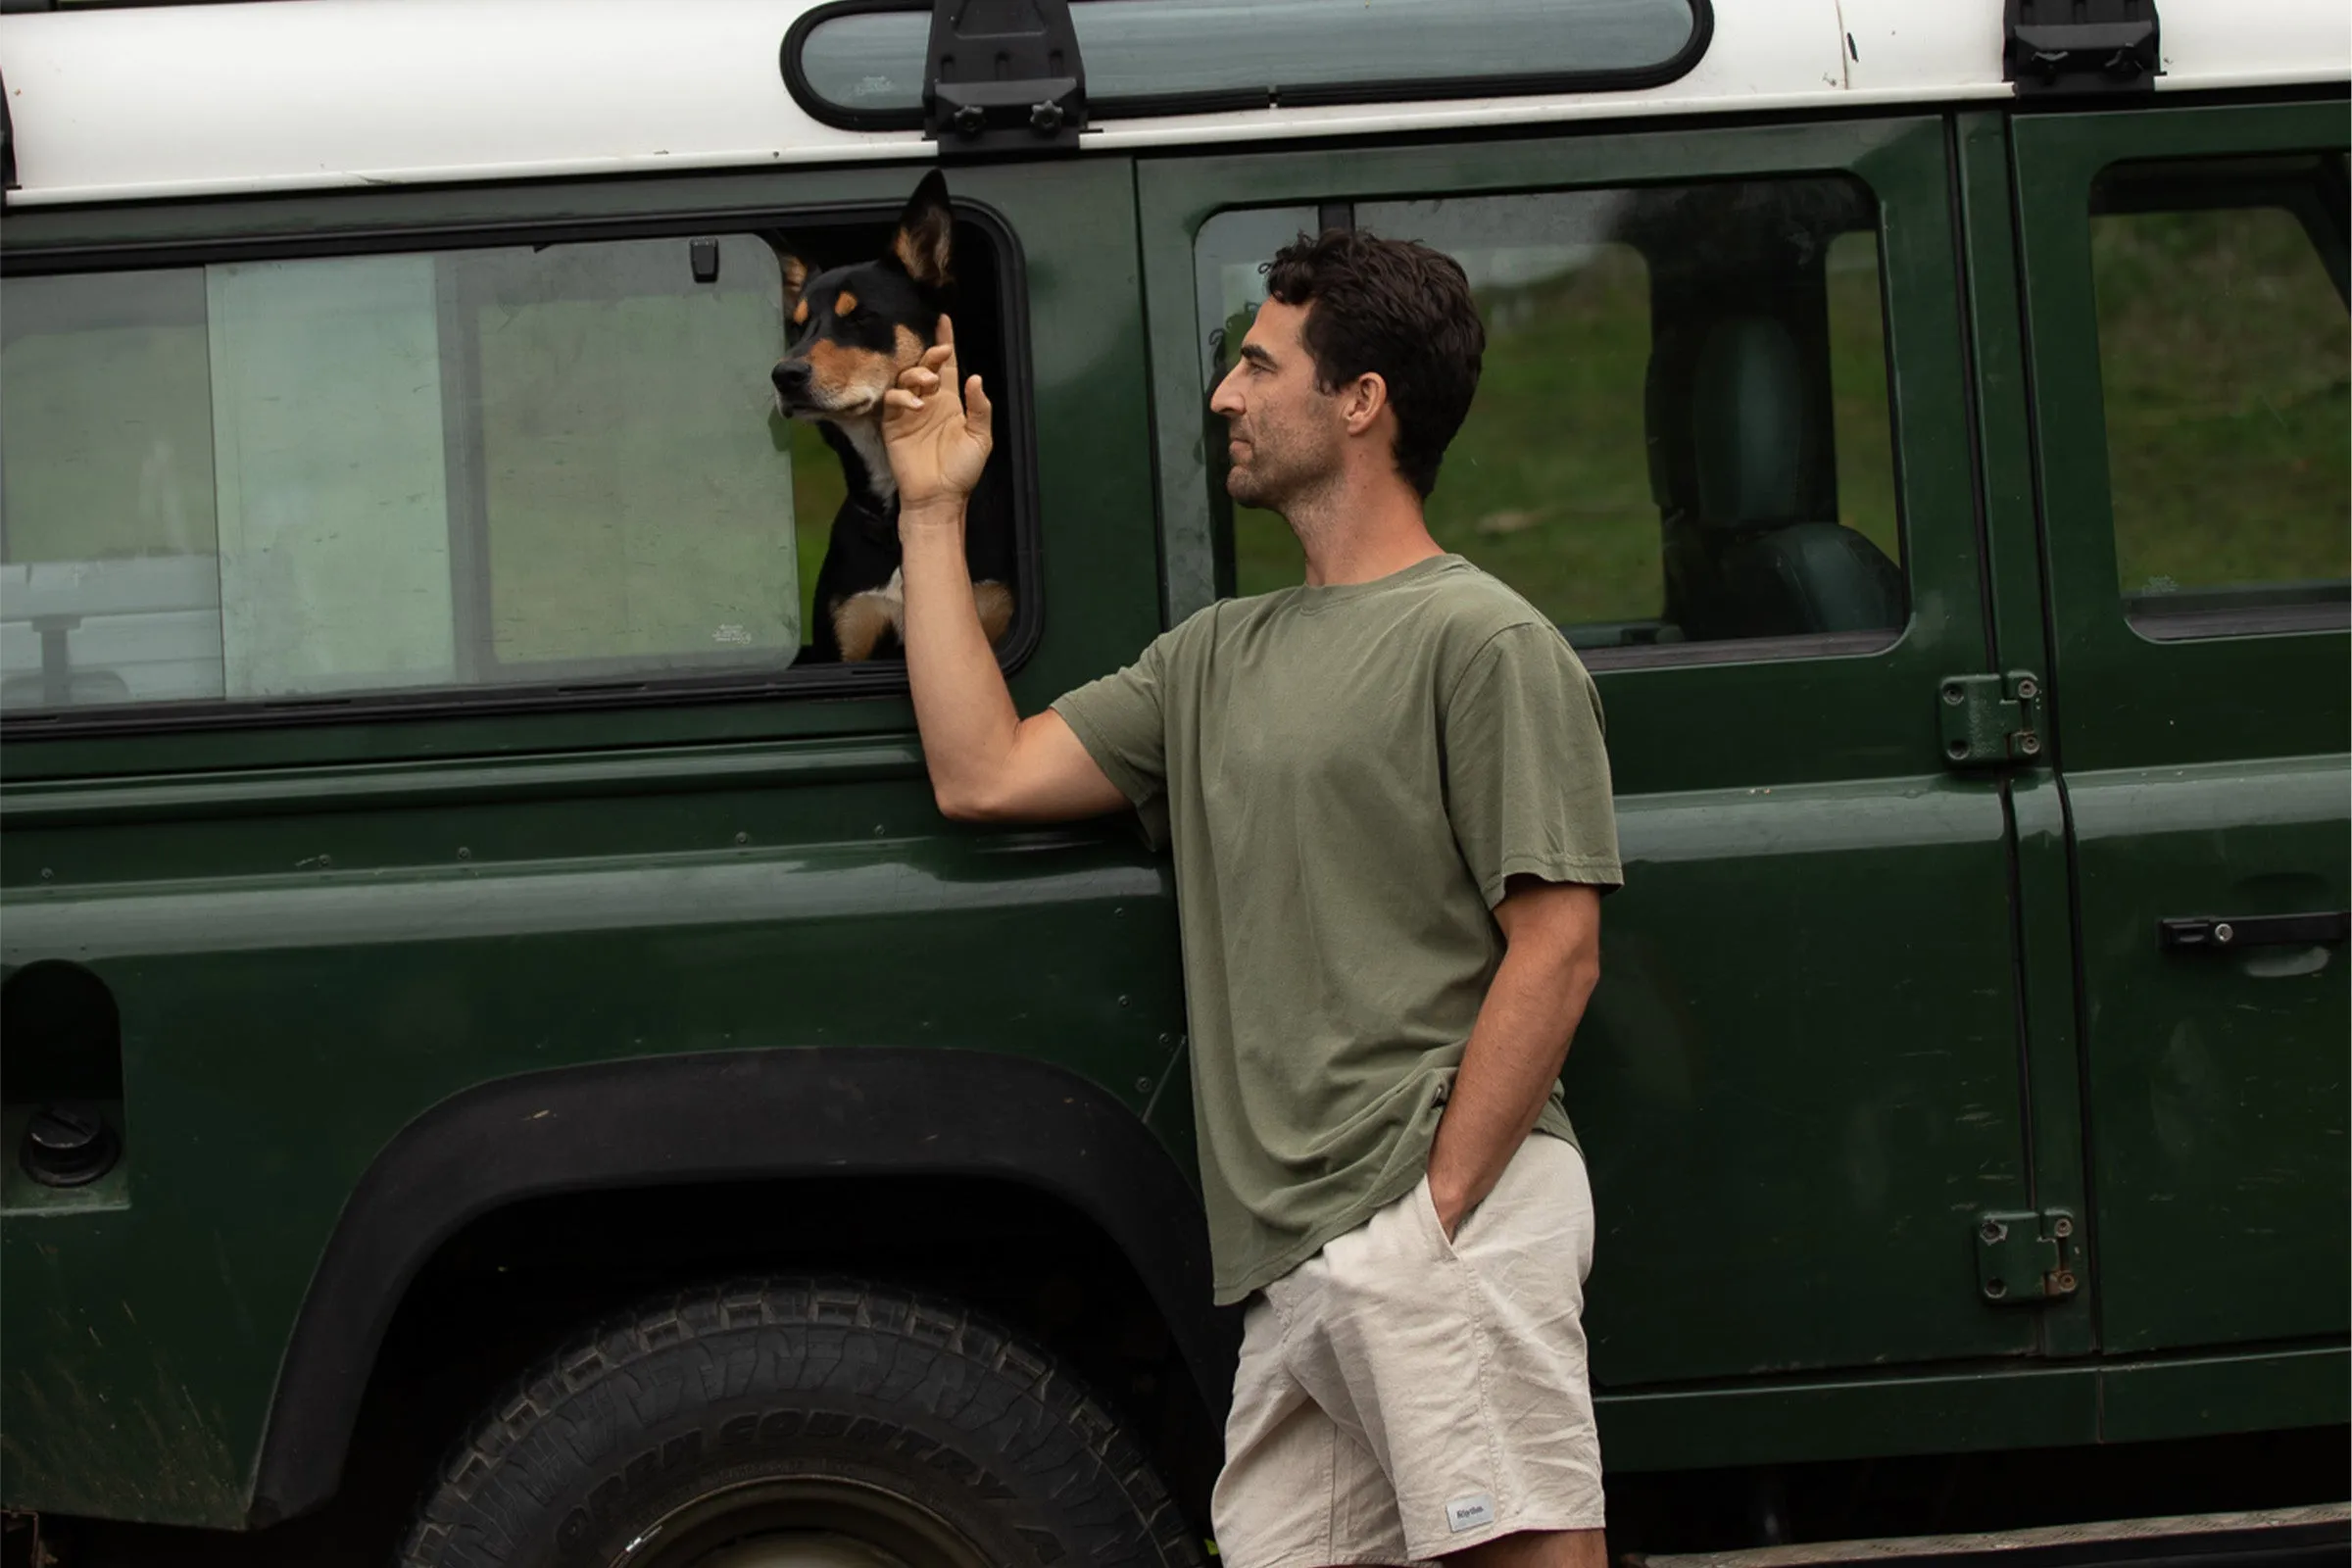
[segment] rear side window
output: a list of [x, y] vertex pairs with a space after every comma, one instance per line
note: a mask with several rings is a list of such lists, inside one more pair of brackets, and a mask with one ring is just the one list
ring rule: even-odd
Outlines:
[[764, 240], [737, 235], [708, 242], [701, 273], [685, 238], [10, 278], [1, 356], [0, 673], [9, 710], [212, 699], [290, 699], [389, 691], [782, 669], [800, 650], [802, 612], [789, 461], [766, 415], [767, 377], [783, 336], [779, 260]]
[[2143, 636], [2177, 638], [2343, 619], [2352, 556], [2345, 520], [2352, 513], [2352, 402], [2348, 402], [2342, 160], [2313, 158], [2218, 163], [2142, 163], [2107, 171], [2092, 189], [2091, 247], [2119, 586], [2128, 615]]
[[[1674, 79], [1695, 64], [1708, 42], [1712, 19], [1705, 0], [1081, 0], [1070, 13], [1092, 113], [1113, 117], [1345, 102], [1384, 102], [1551, 91], [1632, 89]], [[790, 32], [784, 54], [786, 80], [798, 103], [824, 122], [864, 129], [920, 125], [931, 7], [920, 0], [845, 0], [808, 12]]]
[[[1773, 640], [1834, 638], [1857, 648], [1891, 643], [1907, 617], [1873, 196], [1858, 181], [1830, 177], [1355, 205], [1356, 227], [1437, 246], [1465, 267], [1489, 337], [1477, 400], [1446, 455], [1426, 514], [1436, 539], [1508, 582], [1604, 662], [1636, 662], [1695, 643], [1743, 643], [1766, 655]], [[1225, 371], [1262, 295], [1264, 260], [1323, 215], [1305, 208], [1219, 215], [1202, 229], [1199, 271], [1211, 385]], [[1224, 501], [1221, 442], [1211, 441], [1213, 503], [1230, 520], [1229, 590], [1249, 595], [1299, 581], [1303, 559], [1283, 520]]]

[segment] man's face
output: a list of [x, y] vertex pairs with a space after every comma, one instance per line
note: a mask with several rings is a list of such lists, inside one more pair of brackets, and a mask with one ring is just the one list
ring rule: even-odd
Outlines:
[[1210, 410], [1228, 419], [1230, 467], [1226, 482], [1229, 495], [1240, 504], [1284, 512], [1288, 503], [1334, 477], [1341, 466], [1347, 424], [1338, 394], [1318, 390], [1312, 357], [1301, 337], [1310, 306], [1292, 306], [1270, 299], [1260, 307], [1239, 352], [1236, 365], [1211, 395]]

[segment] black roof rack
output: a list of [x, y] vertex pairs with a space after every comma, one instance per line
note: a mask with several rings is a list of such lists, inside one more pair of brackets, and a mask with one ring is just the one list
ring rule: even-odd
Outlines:
[[947, 154], [1055, 147], [1075, 150], [1088, 118], [1083, 65], [1067, 0], [938, 0], [932, 11], [923, 88], [925, 133]]
[[2155, 0], [2004, 0], [2004, 78], [2015, 83], [2020, 96], [2151, 90], [2161, 68], [2160, 31]]

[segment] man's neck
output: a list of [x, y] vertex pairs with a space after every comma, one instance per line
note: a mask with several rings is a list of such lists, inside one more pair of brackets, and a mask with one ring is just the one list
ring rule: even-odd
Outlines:
[[1444, 553], [1428, 530], [1420, 496], [1392, 471], [1365, 481], [1336, 484], [1321, 495], [1300, 500], [1286, 516], [1305, 552], [1305, 583], [1316, 588], [1373, 581]]

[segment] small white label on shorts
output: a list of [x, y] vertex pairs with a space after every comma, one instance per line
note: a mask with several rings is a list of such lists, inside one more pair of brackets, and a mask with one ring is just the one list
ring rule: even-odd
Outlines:
[[1493, 1499], [1490, 1494], [1480, 1494], [1452, 1499], [1445, 1505], [1449, 1532], [1456, 1533], [1492, 1524], [1494, 1520], [1494, 1509]]

